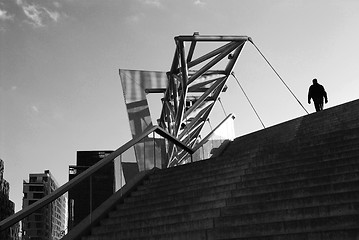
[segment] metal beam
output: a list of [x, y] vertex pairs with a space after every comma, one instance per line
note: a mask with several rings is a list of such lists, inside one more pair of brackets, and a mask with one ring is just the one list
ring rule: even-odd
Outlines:
[[187, 94], [188, 71], [187, 64], [185, 57], [185, 50], [183, 41], [177, 41], [177, 46], [180, 57], [182, 79], [181, 88], [182, 88], [181, 97], [176, 115], [175, 124], [174, 135], [177, 136], [180, 125], [184, 111], [184, 107]]
[[226, 49], [227, 49], [233, 45], [236, 45], [236, 42], [230, 42], [202, 56], [197, 58], [194, 60], [188, 63], [188, 67], [191, 68], [207, 60], [212, 58], [221, 53]]
[[230, 75], [235, 64], [243, 47], [245, 43], [244, 41], [235, 51], [232, 57], [229, 61], [229, 62], [226, 67], [225, 69], [226, 75]]
[[232, 45], [225, 50], [212, 60], [199, 70], [192, 76], [189, 78], [188, 83], [189, 84], [195, 80], [197, 78], [216, 64], [221, 60], [226, 57], [228, 56], [228, 54], [238, 47], [238, 43]]
[[[190, 62], [193, 56], [196, 44], [196, 41], [192, 41], [190, 47], [187, 58], [187, 63]], [[194, 36], [199, 35], [199, 34], [200, 33], [196, 32], [192, 35]]]
[[187, 110], [184, 116], [185, 119], [193, 110], [194, 110], [213, 92], [216, 88], [220, 86], [220, 84], [224, 82], [227, 78], [225, 77], [221, 77], [223, 78], [219, 78], [204, 94], [193, 104], [189, 110]]
[[218, 36], [202, 35], [198, 35], [194, 36], [190, 35], [182, 35], [175, 37], [176, 42], [177, 41], [212, 41], [216, 42], [225, 41], [248, 41], [250, 37], [246, 36]]

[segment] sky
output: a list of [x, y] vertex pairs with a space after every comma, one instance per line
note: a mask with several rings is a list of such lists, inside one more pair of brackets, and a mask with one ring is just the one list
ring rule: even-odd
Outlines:
[[[359, 34], [357, 30], [359, 22], [359, 1], [353, 0], [190, 0], [0, 0], [0, 157], [5, 163], [4, 177], [10, 184], [10, 199], [15, 202], [17, 212], [22, 207], [22, 180], [27, 180], [30, 173], [41, 173], [48, 168], [61, 185], [68, 181], [68, 166], [76, 164], [76, 150], [115, 150], [131, 138], [118, 70], [123, 69], [169, 71], [175, 48], [174, 37], [180, 35], [191, 35], [195, 32], [205, 35], [228, 35], [249, 36], [309, 113], [314, 113], [314, 106], [307, 103], [307, 93], [313, 77], [326, 88], [329, 100], [326, 109], [358, 98], [359, 52]], [[236, 76], [266, 127], [278, 124], [307, 114], [252, 44], [247, 42], [234, 69]], [[232, 77], [228, 81], [228, 91], [221, 96], [225, 112], [235, 114], [236, 136], [241, 136], [263, 128], [236, 82]], [[222, 111], [218, 103], [214, 111]]]

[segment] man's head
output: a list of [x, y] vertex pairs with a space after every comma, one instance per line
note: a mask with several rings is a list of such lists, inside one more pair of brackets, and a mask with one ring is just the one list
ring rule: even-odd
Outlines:
[[314, 79], [312, 80], [313, 84], [317, 84], [317, 82], [318, 84], [317, 79]]

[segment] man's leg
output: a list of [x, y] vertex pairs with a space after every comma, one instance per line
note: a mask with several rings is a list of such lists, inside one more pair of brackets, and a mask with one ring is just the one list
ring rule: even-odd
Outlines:
[[314, 103], [316, 111], [318, 112], [323, 110], [323, 101], [319, 100], [320, 101], [316, 100], [316, 102], [314, 99]]
[[317, 113], [318, 112], [321, 110], [320, 107], [320, 103], [315, 101], [314, 102], [315, 107]]

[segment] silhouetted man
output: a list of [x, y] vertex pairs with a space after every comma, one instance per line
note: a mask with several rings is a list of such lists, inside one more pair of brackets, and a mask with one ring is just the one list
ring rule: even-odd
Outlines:
[[313, 79], [312, 82], [314, 83], [310, 86], [308, 94], [308, 101], [309, 105], [311, 103], [311, 99], [313, 99], [316, 111], [318, 112], [322, 110], [323, 110], [323, 101], [325, 98], [325, 103], [328, 103], [327, 94], [323, 86], [319, 84], [318, 85], [317, 79]]

